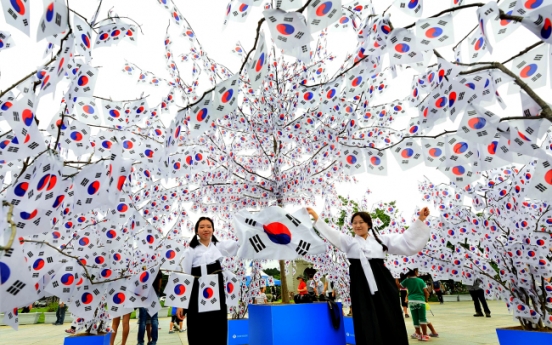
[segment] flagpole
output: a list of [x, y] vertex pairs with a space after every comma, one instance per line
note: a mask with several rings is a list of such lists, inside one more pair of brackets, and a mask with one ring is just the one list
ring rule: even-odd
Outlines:
[[[290, 302], [289, 293], [287, 283], [287, 276], [285, 272], [285, 261], [283, 260], [278, 260], [279, 263], [280, 273], [281, 292], [282, 298], [282, 304], [289, 304]], [[281, 199], [280, 198], [278, 201], [277, 199], [278, 207], [284, 208]]]

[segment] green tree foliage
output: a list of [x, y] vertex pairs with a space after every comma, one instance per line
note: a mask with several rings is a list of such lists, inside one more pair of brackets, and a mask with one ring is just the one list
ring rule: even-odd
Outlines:
[[281, 277], [279, 269], [275, 268], [268, 268], [263, 270], [266, 274], [275, 278], [275, 279], [280, 280], [280, 276]]

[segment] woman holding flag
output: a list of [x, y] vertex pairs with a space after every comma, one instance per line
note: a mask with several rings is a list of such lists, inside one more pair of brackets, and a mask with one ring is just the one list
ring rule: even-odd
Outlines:
[[195, 226], [195, 234], [184, 254], [184, 259], [182, 263], [183, 271], [195, 277], [187, 312], [188, 340], [190, 345], [204, 344], [221, 345], [227, 344], [227, 311], [224, 280], [220, 260], [225, 256], [235, 256], [238, 249], [238, 242], [232, 241], [220, 241], [213, 235], [214, 229], [214, 222], [209, 217], [200, 217]]
[[398, 291], [395, 281], [388, 269], [384, 265], [384, 259], [387, 253], [402, 255], [413, 255], [424, 247], [429, 238], [430, 230], [423, 222], [429, 214], [429, 210], [426, 206], [419, 213], [419, 219], [415, 221], [409, 229], [402, 234], [377, 235], [373, 229], [370, 215], [366, 212], [357, 212], [351, 217], [351, 221], [355, 236], [350, 236], [333, 229], [319, 218], [315, 210], [311, 208], [306, 209], [315, 221], [314, 226], [329, 242], [347, 254], [350, 264], [350, 293], [352, 306], [355, 311], [353, 321], [356, 345], [403, 344], [408, 344], [408, 334], [404, 323], [401, 309], [397, 299]]

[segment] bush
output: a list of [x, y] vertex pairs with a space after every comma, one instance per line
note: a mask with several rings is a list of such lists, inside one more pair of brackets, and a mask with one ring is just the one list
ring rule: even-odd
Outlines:
[[47, 305], [46, 310], [48, 312], [53, 312], [57, 311], [58, 306], [58, 302], [51, 302]]

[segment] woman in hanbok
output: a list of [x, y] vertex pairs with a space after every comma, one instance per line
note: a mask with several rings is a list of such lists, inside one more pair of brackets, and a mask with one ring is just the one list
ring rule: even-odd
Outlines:
[[[184, 254], [184, 259], [182, 263], [183, 271], [196, 277], [194, 281], [187, 313], [188, 343], [192, 345], [206, 344], [213, 345], [227, 345], [227, 311], [224, 280], [220, 260], [225, 256], [235, 256], [239, 247], [237, 241], [220, 241], [213, 235], [214, 229], [214, 222], [209, 217], [200, 217], [195, 226], [195, 234]], [[199, 312], [200, 291], [198, 278], [204, 275], [216, 275], [218, 279], [218, 292], [220, 304], [220, 310]]]
[[423, 222], [429, 214], [429, 209], [424, 208], [420, 211], [419, 218], [402, 234], [379, 235], [373, 230], [371, 216], [366, 212], [357, 212], [351, 217], [351, 221], [355, 236], [353, 237], [333, 229], [321, 219], [311, 207], [306, 209], [315, 221], [314, 228], [336, 247], [345, 253], [350, 262], [350, 290], [351, 304], [354, 310], [353, 322], [356, 345], [403, 344], [408, 344], [408, 337], [398, 296], [398, 289], [394, 279], [389, 271], [384, 265], [384, 260], [387, 253], [402, 255], [414, 255], [424, 247], [429, 238], [430, 230]]

